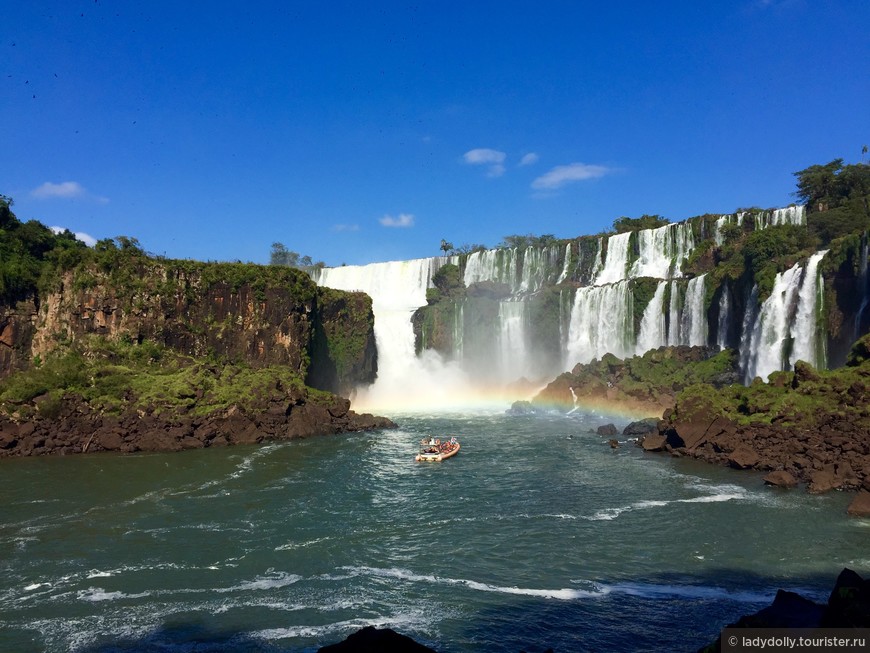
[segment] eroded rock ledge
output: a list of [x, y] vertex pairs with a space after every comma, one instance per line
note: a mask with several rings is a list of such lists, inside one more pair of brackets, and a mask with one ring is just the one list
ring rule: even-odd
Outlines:
[[[44, 455], [60, 455], [106, 451], [129, 453], [142, 451], [165, 452], [240, 444], [251, 444], [273, 440], [288, 440], [312, 436], [396, 427], [390, 419], [369, 414], [358, 414], [350, 409], [350, 401], [339, 396], [310, 398], [305, 391], [294, 388], [284, 391], [277, 389], [259, 405], [244, 407], [237, 405], [200, 415], [182, 411], [166, 414], [133, 408], [112, 415], [100, 414], [79, 396], [72, 394], [65, 395], [59, 405], [52, 406], [52, 417], [41, 416], [38, 410], [26, 420], [18, 421], [9, 416], [0, 415], [0, 457]], [[40, 403], [52, 401], [49, 397], [37, 397], [34, 401], [38, 407]]]

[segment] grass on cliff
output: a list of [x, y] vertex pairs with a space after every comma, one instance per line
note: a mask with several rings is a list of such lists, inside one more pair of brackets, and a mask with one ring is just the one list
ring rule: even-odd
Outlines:
[[138, 344], [94, 338], [84, 347], [52, 356], [30, 370], [14, 374], [0, 384], [0, 410], [8, 414], [17, 413], [24, 418], [33, 409], [30, 402], [37, 397], [36, 408], [43, 416], [51, 417], [62, 395], [71, 393], [81, 396], [93, 409], [103, 413], [116, 414], [131, 408], [158, 415], [176, 413], [203, 415], [235, 405], [247, 408], [261, 406], [272, 396], [284, 397], [289, 393], [319, 402], [329, 394], [306, 387], [299, 375], [286, 367], [253, 368], [243, 364], [228, 364], [208, 359], [193, 359], [150, 343]]

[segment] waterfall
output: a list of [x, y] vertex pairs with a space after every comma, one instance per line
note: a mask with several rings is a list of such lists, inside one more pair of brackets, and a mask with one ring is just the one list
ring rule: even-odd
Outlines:
[[558, 263], [558, 249], [556, 246], [526, 248], [523, 254], [522, 273], [518, 291], [528, 293], [537, 291], [546, 283], [552, 283], [556, 267]]
[[507, 284], [514, 293], [518, 290], [519, 279], [517, 262], [518, 258], [516, 249], [495, 249], [474, 252], [468, 255], [463, 279], [466, 286], [483, 281], [492, 281]]
[[500, 332], [499, 336], [501, 371], [501, 380], [512, 382], [524, 376], [530, 366], [528, 355], [527, 328], [529, 319], [528, 312], [528, 302], [522, 301], [501, 301], [499, 305], [499, 318]]
[[667, 345], [672, 346], [676, 346], [681, 344], [681, 310], [679, 294], [679, 287], [676, 281], [671, 281], [670, 286], [670, 295], [668, 319], [668, 324]]
[[823, 304], [824, 284], [819, 283], [818, 267], [822, 258], [827, 254], [828, 250], [815, 253], [809, 260], [803, 277], [798, 295], [798, 306], [791, 331], [794, 344], [789, 361], [792, 367], [797, 360], [803, 360], [818, 368], [825, 365], [825, 338], [818, 338], [818, 329], [819, 309]]
[[[776, 276], [771, 295], [760, 303], [758, 287], [744, 298], [725, 280], [721, 289], [709, 288], [713, 276], [704, 275], [682, 280], [681, 263], [694, 249], [697, 223], [687, 222], [609, 236], [581, 239], [562, 245], [476, 251], [464, 258], [463, 279], [467, 287], [480, 282], [503, 284], [503, 288], [476, 288], [454, 306], [442, 306], [430, 314], [441, 342], [452, 340], [454, 349], [446, 362], [430, 348], [415, 357], [413, 312], [424, 305], [433, 273], [446, 263], [459, 264], [460, 257], [441, 257], [324, 269], [312, 274], [318, 284], [345, 290], [361, 290], [372, 296], [379, 361], [378, 381], [359, 396], [370, 406], [384, 406], [391, 397], [406, 405], [408, 395], [426, 395], [436, 402], [444, 391], [471, 393], [472, 383], [502, 385], [523, 377], [537, 381], [609, 353], [619, 357], [639, 355], [664, 345], [738, 345], [741, 369], [746, 381], [792, 366], [800, 358], [820, 367], [826, 365], [826, 335], [822, 329], [823, 290], [818, 267], [826, 252], [819, 252]], [[794, 206], [779, 210], [719, 216], [708, 224], [709, 237], [721, 244], [726, 224], [741, 224], [747, 215], [755, 219], [755, 227], [806, 223], [804, 207]], [[862, 292], [854, 329], [864, 328], [870, 303], [870, 275], [867, 270], [869, 243], [862, 241]], [[633, 293], [642, 289], [653, 294], [641, 314], [635, 315]], [[708, 295], [716, 289], [719, 294], [713, 313], [718, 315], [717, 325], [708, 325]], [[742, 316], [734, 314], [741, 305], [746, 307]]]
[[701, 275], [690, 280], [687, 286], [682, 317], [682, 325], [681, 344], [693, 346], [702, 346], [707, 344], [707, 321], [705, 309], [705, 275]]
[[652, 298], [645, 309], [641, 320], [636, 351], [637, 355], [641, 355], [647, 351], [661, 346], [667, 342], [666, 320], [664, 310], [664, 295], [668, 285], [668, 281], [660, 281]]
[[823, 284], [819, 283], [818, 264], [828, 251], [824, 250], [811, 256], [804, 269], [799, 263], [782, 273], [777, 274], [771, 295], [761, 306], [750, 332], [745, 359], [744, 378], [747, 383], [757, 376], [766, 379], [770, 373], [790, 368], [798, 360], [804, 360], [815, 366], [826, 364], [824, 343], [817, 332], [819, 310], [822, 305]]
[[626, 278], [628, 257], [629, 240], [631, 236], [631, 231], [619, 234], [608, 237], [607, 252], [603, 267], [595, 278], [594, 285], [599, 286], [620, 281]]
[[717, 344], [720, 349], [726, 349], [729, 345], [728, 332], [731, 316], [731, 293], [729, 284], [726, 280], [723, 284], [719, 305], [719, 311], [717, 327]]
[[787, 225], [792, 225], [801, 226], [806, 225], [806, 217], [805, 206], [801, 205], [797, 205], [770, 211], [762, 211], [755, 215], [755, 230], [762, 230], [770, 226]]
[[634, 354], [633, 313], [633, 297], [630, 291], [628, 281], [621, 281], [610, 285], [586, 287], [577, 289], [571, 313], [567, 346], [567, 367], [572, 367], [578, 362], [587, 363], [610, 352], [620, 358]]
[[557, 284], [561, 283], [566, 280], [569, 274], [569, 265], [571, 257], [571, 242], [569, 241], [566, 245], [564, 256], [563, 268], [556, 282]]
[[378, 380], [357, 399], [359, 403], [380, 406], [401, 402], [412, 394], [416, 397], [425, 396], [434, 401], [446, 391], [454, 389], [446, 385], [444, 379], [449, 377], [452, 384], [460, 385], [466, 382], [464, 376], [457, 367], [445, 365], [435, 353], [429, 350], [422, 359], [416, 356], [411, 316], [416, 309], [426, 304], [426, 289], [431, 286], [431, 276], [445, 263], [458, 261], [455, 257], [435, 257], [431, 258], [322, 269], [312, 274], [318, 285], [348, 291], [363, 291], [371, 297], [375, 321], [374, 330], [378, 354]]
[[665, 279], [682, 276], [680, 266], [685, 257], [689, 255], [694, 248], [694, 238], [691, 224], [687, 222], [668, 225], [654, 229], [645, 229], [637, 232], [639, 254], [631, 269], [629, 277], [649, 277], [661, 279]]

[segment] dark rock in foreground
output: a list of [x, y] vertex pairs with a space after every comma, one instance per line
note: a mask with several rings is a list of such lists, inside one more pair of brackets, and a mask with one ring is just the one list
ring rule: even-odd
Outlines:
[[598, 435], [607, 436], [613, 436], [618, 434], [618, 430], [614, 424], [611, 423], [597, 427], [596, 432]]
[[391, 629], [377, 629], [372, 626], [368, 626], [350, 635], [342, 642], [320, 648], [318, 653], [436, 653], [435, 650], [418, 643], [409, 637], [397, 633]]
[[[838, 577], [826, 605], [818, 604], [795, 593], [779, 589], [772, 604], [756, 613], [743, 616], [726, 628], [865, 628], [870, 627], [870, 580], [864, 580], [859, 574], [845, 567]], [[721, 641], [718, 637], [715, 642], [701, 649], [698, 653], [713, 653], [721, 650]]]

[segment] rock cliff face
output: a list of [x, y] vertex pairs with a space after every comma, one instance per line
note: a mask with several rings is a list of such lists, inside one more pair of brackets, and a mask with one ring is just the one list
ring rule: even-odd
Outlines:
[[377, 365], [371, 301], [366, 295], [318, 288], [304, 272], [287, 267], [166, 261], [133, 252], [110, 266], [99, 260], [66, 271], [35, 298], [0, 308], [0, 430], [0, 457], [104, 451], [165, 451], [282, 439], [394, 426], [388, 419], [353, 413], [348, 398], [332, 395], [375, 380]]
[[0, 377], [30, 366], [34, 359], [43, 359], [61, 344], [73, 344], [92, 334], [139, 343], [149, 341], [194, 357], [209, 357], [256, 366], [280, 365], [289, 367], [319, 389], [348, 393], [354, 386], [374, 382], [377, 367], [370, 300], [364, 294], [318, 289], [303, 272], [289, 268], [265, 268], [227, 264], [203, 264], [142, 259], [128, 277], [120, 280], [115, 270], [79, 269], [63, 274], [53, 290], [34, 302], [21, 302], [15, 307], [0, 307]]

